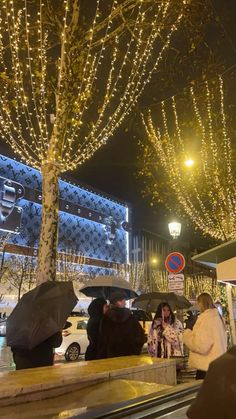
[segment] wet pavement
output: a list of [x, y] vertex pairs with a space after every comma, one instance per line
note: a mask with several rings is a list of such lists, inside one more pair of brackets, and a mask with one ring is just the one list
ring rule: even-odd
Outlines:
[[6, 338], [4, 337], [0, 337], [0, 371], [5, 371], [14, 369], [14, 365], [10, 348], [6, 346]]

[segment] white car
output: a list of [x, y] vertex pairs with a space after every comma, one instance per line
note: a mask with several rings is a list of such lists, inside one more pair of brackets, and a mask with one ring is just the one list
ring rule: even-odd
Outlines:
[[0, 336], [1, 336], [5, 337], [6, 335], [6, 321], [1, 321], [0, 324]]
[[60, 356], [64, 356], [67, 361], [77, 361], [80, 355], [85, 353], [87, 347], [89, 343], [87, 336], [87, 326], [88, 318], [82, 317], [73, 316], [68, 318], [67, 320], [71, 325], [66, 329], [62, 330], [63, 340], [61, 346], [55, 349], [55, 353]]

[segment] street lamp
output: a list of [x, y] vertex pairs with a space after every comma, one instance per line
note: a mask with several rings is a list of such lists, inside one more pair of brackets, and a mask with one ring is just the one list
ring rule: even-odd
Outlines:
[[174, 238], [172, 239], [176, 239], [180, 236], [181, 230], [181, 223], [176, 222], [172, 222], [168, 224], [169, 231], [170, 235]]
[[152, 257], [150, 261], [150, 262], [153, 267], [158, 266], [159, 262], [159, 258], [157, 257]]
[[149, 259], [148, 275], [150, 282], [150, 286], [149, 284], [150, 290], [151, 292], [155, 290], [155, 284], [157, 272], [157, 270], [159, 266], [160, 258], [154, 255]]
[[193, 166], [194, 164], [194, 160], [190, 158], [189, 158], [185, 160], [185, 166], [189, 168]]

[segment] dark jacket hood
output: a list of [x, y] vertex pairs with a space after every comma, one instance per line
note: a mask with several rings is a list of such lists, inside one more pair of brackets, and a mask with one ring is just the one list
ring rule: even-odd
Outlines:
[[101, 317], [103, 314], [103, 308], [106, 303], [107, 303], [105, 299], [103, 298], [97, 298], [91, 302], [88, 308], [88, 313], [90, 317]]
[[123, 308], [113, 307], [111, 308], [110, 308], [107, 314], [107, 315], [113, 322], [118, 323], [122, 323], [129, 319], [132, 315], [131, 311], [127, 308]]

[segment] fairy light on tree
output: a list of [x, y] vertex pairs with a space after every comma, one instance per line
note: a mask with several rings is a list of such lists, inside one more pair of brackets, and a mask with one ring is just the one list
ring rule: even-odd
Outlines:
[[132, 288], [136, 291], [141, 291], [145, 290], [145, 274], [144, 276], [145, 270], [145, 262], [132, 262], [129, 264], [122, 264], [117, 266], [117, 275], [123, 278], [129, 282]]
[[[58, 178], [61, 173], [77, 168], [93, 155], [110, 137], [131, 111], [159, 65], [181, 21], [186, 5], [184, 0], [137, 1], [129, 0], [104, 2], [97, 0], [92, 3], [70, 0], [56, 1], [2, 0], [0, 11], [0, 87], [1, 91], [0, 118], [1, 135], [18, 155], [27, 163], [41, 169], [43, 194], [42, 209], [42, 220], [37, 273], [37, 283], [56, 278], [56, 261], [58, 218]], [[91, 10], [94, 9], [94, 16], [91, 20]]]
[[64, 281], [75, 281], [79, 282], [83, 273], [83, 266], [85, 263], [86, 259], [81, 253], [76, 251], [69, 242], [69, 245], [64, 251], [57, 254], [57, 279]]
[[[162, 193], [162, 199], [171, 210], [178, 210], [180, 215], [187, 216], [202, 233], [218, 240], [226, 240], [235, 238], [236, 230], [235, 222], [236, 210], [236, 194], [232, 163], [232, 145], [226, 121], [223, 78], [220, 76], [211, 83], [205, 81], [202, 90], [199, 86], [198, 95], [194, 87], [185, 90], [184, 95], [185, 110], [179, 105], [180, 110], [178, 112], [175, 96], [169, 101], [161, 102], [159, 117], [163, 120], [157, 128], [154, 123], [154, 116], [149, 110], [148, 115], [143, 116], [143, 121], [149, 141], [148, 147], [143, 147], [145, 166], [143, 174], [148, 180], [147, 192], [152, 196], [152, 202], [160, 202]], [[162, 172], [166, 189], [170, 190], [171, 196], [163, 195], [163, 191], [158, 190], [158, 183], [156, 179], [157, 171], [157, 165], [153, 165], [153, 160], [157, 160]], [[186, 132], [186, 100], [188, 104], [187, 119], [191, 120], [192, 134], [194, 138], [190, 141]], [[189, 149], [194, 143], [195, 155], [190, 159]], [[180, 118], [181, 113], [185, 115]]]

